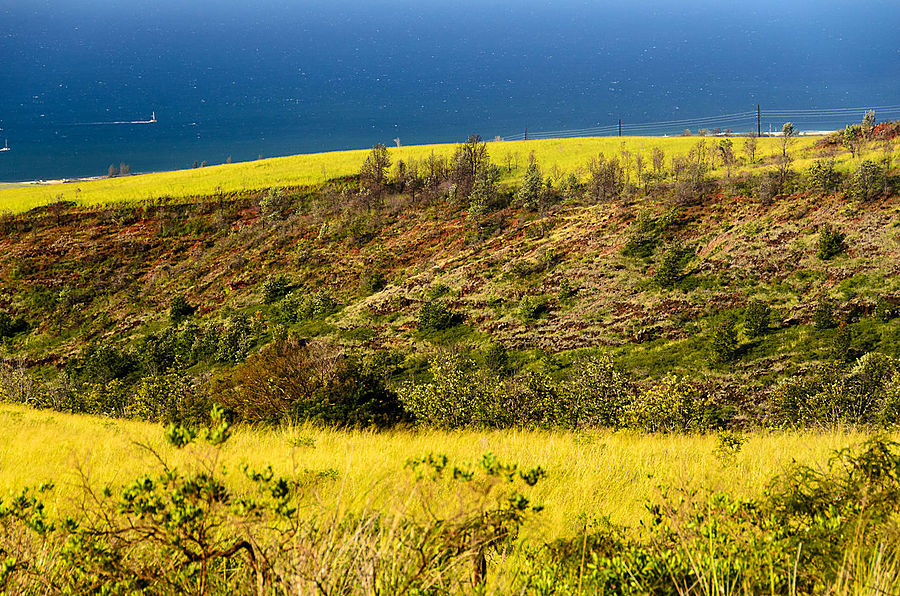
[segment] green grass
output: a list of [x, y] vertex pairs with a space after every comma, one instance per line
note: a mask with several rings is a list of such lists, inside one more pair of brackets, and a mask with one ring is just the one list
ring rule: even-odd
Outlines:
[[[17, 213], [62, 200], [89, 206], [111, 203], [171, 200], [186, 200], [193, 197], [285, 186], [312, 185], [330, 179], [357, 174], [368, 150], [352, 150], [299, 155], [193, 169], [155, 173], [108, 179], [77, 181], [63, 184], [41, 185], [0, 185], [0, 211]], [[488, 148], [493, 162], [501, 166], [507, 180], [516, 180], [523, 175], [529, 154], [533, 151], [545, 174], [574, 172], [583, 174], [589, 159], [603, 153], [608, 156], [618, 155], [623, 148], [633, 155], [640, 154], [645, 158], [645, 171], [652, 168], [651, 151], [658, 147], [665, 151], [668, 168], [672, 156], [686, 154], [702, 139], [698, 137], [594, 137], [588, 138], [554, 139], [489, 143]], [[422, 160], [432, 153], [449, 157], [454, 150], [455, 144], [440, 144], [391, 148], [392, 161], [413, 159]], [[759, 142], [758, 159], [773, 155], [781, 142], [776, 138], [760, 138]], [[793, 152], [801, 152], [815, 144], [815, 137], [802, 137], [793, 147]], [[735, 153], [741, 157], [744, 139], [734, 137]], [[799, 166], [812, 159], [804, 157], [795, 164]], [[716, 139], [706, 138], [707, 145], [715, 143]], [[507, 164], [512, 164], [512, 172], [508, 171]]]
[[[403, 467], [407, 460], [430, 452], [447, 454], [453, 462], [476, 461], [488, 450], [504, 460], [526, 466], [542, 465], [549, 475], [538, 487], [536, 495], [545, 508], [531, 529], [546, 540], [572, 532], [578, 514], [608, 515], [613, 522], [634, 525], [647, 518], [644, 503], [657, 497], [659, 486], [705, 488], [738, 496], [759, 495], [766, 481], [792, 461], [823, 465], [833, 450], [864, 441], [866, 434], [853, 430], [751, 433], [733, 463], [725, 463], [715, 454], [715, 435], [652, 435], [606, 431], [583, 434], [560, 431], [464, 431], [406, 430], [382, 433], [328, 430], [299, 426], [274, 429], [239, 428], [224, 448], [223, 466], [235, 471], [241, 462], [259, 470], [270, 463], [280, 473], [302, 470], [336, 470], [337, 480], [321, 489], [318, 499], [326, 506], [389, 508], [408, 487], [412, 477]], [[76, 501], [81, 472], [96, 486], [123, 484], [143, 473], [158, 469], [155, 459], [139, 443], [154, 447], [171, 465], [189, 467], [197, 454], [191, 450], [178, 451], [164, 443], [162, 427], [153, 424], [36, 410], [3, 404], [0, 408], [0, 496], [53, 480], [58, 485], [50, 505], [64, 509]]]

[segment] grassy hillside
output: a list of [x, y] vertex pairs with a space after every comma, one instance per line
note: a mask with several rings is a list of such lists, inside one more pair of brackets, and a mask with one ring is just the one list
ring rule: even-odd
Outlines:
[[897, 591], [900, 557], [894, 520], [900, 512], [900, 446], [891, 441], [900, 418], [900, 194], [891, 137], [867, 132], [852, 154], [833, 143], [768, 145], [768, 155], [730, 155], [719, 139], [672, 139], [655, 166], [635, 160], [642, 139], [531, 142], [507, 161], [496, 145], [469, 144], [423, 168], [398, 169], [398, 154], [360, 153], [342, 172], [316, 177], [221, 181], [253, 163], [170, 174], [201, 185], [169, 202], [126, 194], [142, 177], [97, 182], [98, 195], [0, 216], [0, 492], [13, 493], [0, 502], [0, 589], [13, 593], [314, 593], [739, 593], [842, 594]]
[[[7, 189], [0, 187], [0, 210], [17, 213], [59, 201], [72, 201], [79, 205], [94, 206], [111, 203], [171, 200], [179, 201], [211, 195], [253, 191], [280, 186], [292, 187], [317, 184], [358, 173], [367, 150], [332, 152], [267, 159], [252, 162], [218, 165], [197, 169], [139, 175], [108, 179], [79, 181], [66, 184], [32, 185]], [[584, 170], [588, 160], [600, 153], [613, 156], [624, 148], [633, 155], [641, 154], [649, 166], [651, 152], [655, 147], [664, 150], [668, 156], [687, 154], [697, 142], [697, 138], [685, 137], [662, 138], [658, 137], [603, 137], [504, 142], [489, 145], [493, 161], [505, 167], [505, 179], [512, 180], [520, 179], [531, 151], [547, 171], [573, 172]], [[446, 144], [390, 148], [392, 160], [423, 160], [433, 152], [437, 155], [449, 157], [456, 146]], [[760, 138], [758, 151], [761, 158], [771, 157], [776, 151], [779, 141], [775, 138]], [[798, 151], [811, 146], [816, 138], [804, 137], [798, 142]], [[740, 152], [745, 139], [734, 138], [736, 152]]]

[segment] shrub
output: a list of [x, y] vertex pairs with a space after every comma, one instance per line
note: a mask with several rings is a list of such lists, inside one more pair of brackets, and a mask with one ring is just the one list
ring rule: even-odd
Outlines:
[[206, 420], [210, 406], [208, 399], [197, 391], [183, 376], [177, 373], [168, 373], [141, 378], [130, 391], [124, 413], [127, 416], [164, 424], [178, 423], [195, 424]]
[[672, 245], [663, 252], [657, 264], [655, 272], [653, 276], [653, 282], [659, 287], [665, 289], [670, 289], [675, 287], [681, 280], [684, 276], [683, 270], [687, 264], [693, 257], [694, 253], [691, 249], [683, 247], [677, 243]]
[[282, 274], [270, 275], [264, 282], [262, 288], [262, 296], [264, 304], [272, 304], [277, 302], [287, 295], [289, 288], [289, 283], [286, 277]]
[[274, 321], [285, 325], [290, 325], [305, 321], [322, 319], [333, 313], [339, 307], [328, 290], [321, 290], [311, 294], [300, 291], [289, 292], [273, 309], [272, 316]]
[[179, 344], [177, 331], [173, 328], [169, 327], [158, 333], [151, 333], [143, 339], [138, 350], [138, 356], [141, 362], [143, 370], [152, 375], [162, 374], [179, 365], [188, 361], [190, 355], [181, 349], [183, 346]]
[[779, 423], [794, 426], [806, 425], [863, 424], [881, 421], [887, 423], [893, 414], [894, 401], [892, 391], [900, 369], [900, 363], [896, 358], [876, 353], [862, 355], [846, 372], [840, 363], [821, 365], [806, 374], [781, 383], [772, 394], [773, 416]]
[[496, 342], [492, 342], [482, 351], [482, 358], [484, 366], [487, 370], [495, 371], [501, 376], [506, 375], [509, 371], [509, 358], [507, 350], [503, 344]]
[[221, 362], [235, 363], [245, 359], [258, 340], [260, 334], [265, 324], [260, 318], [256, 317], [251, 318], [242, 313], [234, 313], [224, 320], [218, 330], [215, 352], [215, 359]]
[[305, 343], [291, 337], [272, 343], [214, 382], [213, 391], [217, 401], [222, 405], [233, 410], [239, 419], [247, 422], [310, 421], [341, 426], [388, 426], [405, 419], [397, 395], [385, 387], [381, 376], [365, 369], [354, 358], [347, 358], [336, 345], [320, 341]]
[[365, 276], [361, 284], [361, 290], [364, 295], [371, 295], [384, 289], [387, 285], [386, 279], [383, 273], [379, 271], [375, 271], [370, 274]]
[[182, 294], [177, 294], [170, 302], [169, 313], [170, 321], [175, 325], [179, 324], [184, 319], [193, 315], [196, 309], [196, 307], [190, 304]]
[[850, 185], [851, 189], [851, 194], [854, 198], [864, 201], [869, 200], [886, 192], [887, 180], [886, 174], [882, 166], [870, 160], [864, 160], [857, 168], [853, 175]]
[[124, 379], [138, 371], [139, 361], [133, 352], [120, 349], [107, 342], [100, 342], [91, 344], [83, 350], [80, 356], [71, 363], [73, 375], [77, 380], [103, 384], [115, 379]]
[[527, 166], [523, 182], [516, 194], [516, 201], [520, 203], [525, 210], [536, 210], [540, 205], [540, 200], [543, 193], [543, 178], [539, 167], [535, 161], [531, 160]]
[[453, 327], [461, 322], [461, 317], [450, 309], [444, 302], [437, 300], [427, 300], [423, 302], [418, 315], [418, 328], [421, 333], [431, 333], [441, 331]]
[[427, 425], [442, 428], [458, 428], [470, 426], [493, 426], [496, 420], [494, 413], [499, 402], [498, 393], [501, 389], [497, 379], [490, 377], [477, 369], [470, 360], [457, 354], [443, 354], [431, 361], [430, 369], [433, 380], [429, 383], [415, 385], [411, 383], [404, 384], [399, 390], [400, 398], [406, 411], [410, 413], [416, 420]]
[[28, 324], [23, 317], [14, 317], [7, 312], [0, 309], [0, 339], [14, 336], [28, 329]]
[[896, 305], [888, 301], [883, 297], [878, 297], [873, 314], [875, 318], [885, 323], [889, 322], [898, 316], [898, 309]]
[[643, 430], [647, 432], [669, 432], [702, 430], [708, 428], [717, 414], [716, 409], [694, 385], [675, 376], [670, 375], [659, 383], [638, 394], [632, 402], [625, 408], [624, 414], [625, 426]]
[[836, 191], [840, 188], [841, 182], [841, 176], [834, 166], [834, 159], [829, 160], [816, 160], [807, 170], [804, 175], [807, 189], [828, 193]]
[[822, 226], [817, 243], [817, 257], [823, 260], [828, 260], [842, 253], [846, 247], [844, 242], [845, 238], [845, 234], [827, 223]]
[[572, 286], [568, 279], [563, 278], [558, 285], [557, 300], [563, 304], [569, 304], [571, 300], [577, 293], [577, 289]]
[[768, 331], [770, 323], [771, 311], [770, 307], [764, 302], [760, 300], [751, 300], [745, 309], [744, 314], [744, 321], [743, 328], [746, 335], [750, 339], [758, 337], [764, 334]]
[[815, 328], [821, 330], [830, 329], [836, 326], [837, 322], [834, 316], [834, 307], [832, 302], [825, 296], [821, 296], [818, 300], [814, 310], [812, 319]]
[[650, 212], [642, 211], [635, 219], [629, 227], [629, 231], [628, 238], [620, 251], [624, 256], [640, 258], [649, 258], [653, 253], [659, 240], [660, 225]]
[[534, 296], [526, 294], [521, 299], [519, 305], [519, 316], [524, 323], [531, 322], [545, 314], [548, 310], [548, 301], [546, 296]]
[[841, 362], [848, 362], [853, 358], [852, 345], [852, 332], [850, 326], [845, 322], [840, 322], [832, 337], [832, 347], [834, 358]]
[[725, 317], [713, 324], [709, 345], [712, 362], [717, 364], [731, 362], [737, 357], [740, 345], [737, 336], [735, 321], [732, 317]]
[[551, 414], [557, 419], [557, 423], [573, 428], [588, 426], [621, 427], [624, 423], [623, 419], [626, 408], [632, 397], [634, 390], [631, 379], [615, 365], [609, 355], [595, 357], [575, 363], [573, 376], [566, 384], [562, 393], [559, 411]]

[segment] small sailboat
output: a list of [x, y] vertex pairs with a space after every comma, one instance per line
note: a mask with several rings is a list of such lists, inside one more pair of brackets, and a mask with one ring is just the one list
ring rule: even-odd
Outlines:
[[155, 116], [155, 111], [153, 111], [152, 114], [151, 118], [149, 122], [152, 123], [156, 123], [157, 121], [156, 114]]
[[4, 145], [1, 149], [0, 147], [0, 152], [10, 151], [11, 150], [8, 146], [8, 140], [5, 140]]

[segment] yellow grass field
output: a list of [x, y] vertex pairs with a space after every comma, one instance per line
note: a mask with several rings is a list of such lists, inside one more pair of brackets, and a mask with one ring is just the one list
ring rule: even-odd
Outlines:
[[[735, 496], [759, 494], [767, 480], [792, 461], [823, 465], [833, 450], [865, 441], [865, 434], [855, 431], [752, 432], [734, 462], [725, 462], [715, 454], [715, 435], [648, 435], [606, 431], [583, 435], [566, 432], [526, 431], [401, 431], [390, 433], [336, 431], [297, 427], [266, 430], [238, 429], [224, 448], [221, 461], [233, 482], [239, 482], [242, 462], [258, 470], [270, 463], [277, 472], [288, 473], [294, 470], [335, 470], [336, 480], [327, 482], [316, 496], [324, 507], [392, 508], [408, 493], [411, 473], [403, 467], [407, 460], [430, 452], [447, 454], [452, 462], [477, 461], [486, 452], [493, 452], [504, 461], [527, 466], [542, 465], [549, 475], [536, 488], [536, 500], [547, 507], [531, 530], [546, 539], [572, 532], [578, 514], [609, 515], [612, 521], [632, 525], [644, 519], [644, 503], [656, 496], [660, 485], [727, 491]], [[164, 444], [162, 427], [152, 424], [35, 410], [4, 404], [0, 408], [0, 499], [22, 488], [52, 481], [57, 484], [48, 505], [64, 508], [79, 495], [79, 469], [87, 474], [94, 486], [123, 484], [143, 473], [159, 470], [157, 461], [137, 442], [155, 447], [169, 463], [184, 468], [195, 465], [198, 453], [191, 448], [179, 451]]]
[[[111, 179], [83, 180], [61, 184], [0, 185], [0, 211], [16, 213], [63, 200], [89, 206], [109, 203], [155, 201], [166, 199], [181, 200], [222, 192], [253, 190], [282, 186], [296, 186], [320, 183], [325, 180], [357, 173], [368, 150], [352, 150], [299, 155], [193, 169], [137, 175]], [[716, 138], [682, 137], [593, 137], [588, 138], [554, 139], [489, 143], [488, 148], [493, 162], [503, 167], [505, 174], [507, 162], [513, 164], [513, 173], [507, 173], [507, 180], [514, 180], [522, 176], [529, 154], [533, 151], [545, 173], [583, 171], [589, 159], [603, 153], [608, 156], [619, 155], [623, 148], [633, 155], [640, 154], [645, 157], [645, 170], [650, 168], [650, 153], [657, 147], [665, 151], [668, 168], [672, 156], [686, 154], [702, 139], [708, 144], [717, 143]], [[391, 148], [392, 161], [422, 159], [432, 153], [449, 157], [455, 148], [452, 143]], [[759, 138], [758, 157], [772, 156], [781, 144], [779, 138]], [[804, 152], [815, 143], [816, 137], [800, 137], [791, 149], [802, 159], [795, 164], [800, 168], [807, 157]], [[735, 154], [741, 155], [745, 138], [733, 138]]]

